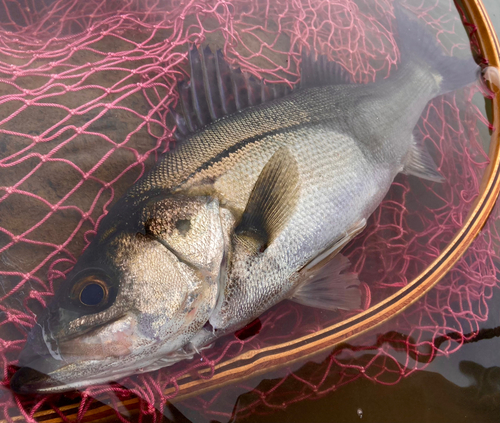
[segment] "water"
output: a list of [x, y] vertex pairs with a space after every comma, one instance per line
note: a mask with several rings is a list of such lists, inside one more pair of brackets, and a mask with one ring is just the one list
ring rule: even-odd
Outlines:
[[500, 28], [500, 5], [496, 2], [493, 0], [484, 0], [483, 3], [490, 17], [490, 19], [498, 35], [498, 32]]
[[[459, 351], [447, 357], [437, 357], [426, 370], [412, 374], [395, 385], [384, 386], [365, 379], [359, 379], [319, 399], [291, 405], [284, 411], [276, 411], [271, 415], [259, 418], [259, 422], [271, 422], [275, 421], [298, 422], [306, 421], [315, 422], [406, 422], [410, 423], [457, 422], [497, 422], [500, 408], [500, 365], [498, 355], [500, 344], [499, 334], [500, 316], [497, 310], [482, 326], [489, 329], [496, 329], [496, 337], [464, 345]], [[249, 422], [256, 421], [253, 417], [234, 420], [240, 422]], [[493, 304], [500, 307], [500, 296], [497, 295]]]
[[[163, 412], [173, 421], [227, 421], [233, 411], [233, 421], [355, 421], [456, 422], [497, 421], [500, 408], [500, 366], [498, 358], [500, 315], [500, 297], [495, 289], [479, 285], [473, 272], [491, 270], [483, 261], [485, 248], [479, 248], [450, 278], [464, 295], [465, 312], [448, 311], [445, 303], [433, 310], [421, 305], [351, 342], [352, 347], [322, 353], [307, 363], [300, 362], [182, 401], [175, 401]], [[92, 38], [91, 49], [81, 49], [77, 41], [75, 55], [58, 66], [57, 58], [69, 56], [69, 49], [50, 59], [54, 70], [43, 71], [39, 74], [19, 76], [18, 84], [32, 90], [47, 82], [43, 78], [72, 69], [62, 82], [72, 87], [69, 94], [49, 98], [47, 102], [65, 107], [28, 107], [30, 113], [12, 119], [6, 129], [26, 136], [7, 134], [0, 141], [0, 151], [7, 156], [19, 144], [41, 136], [44, 142], [27, 151], [44, 158], [44, 167], [21, 187], [32, 195], [2, 204], [0, 223], [17, 235], [34, 226], [47, 212], [47, 207], [36, 202], [36, 194], [52, 205], [58, 205], [81, 179], [86, 182], [61, 204], [72, 206], [51, 215], [50, 230], [29, 233], [27, 238], [43, 243], [44, 250], [37, 244], [18, 242], [1, 257], [5, 269], [16, 274], [2, 274], [2, 289], [7, 293], [50, 252], [57, 254], [24, 282], [21, 289], [4, 303], [15, 309], [41, 310], [39, 297], [24, 302], [31, 288], [47, 293], [51, 288], [41, 286], [51, 265], [50, 280], [60, 284], [59, 272], [66, 270], [85, 244], [84, 233], [92, 228], [108, 201], [118, 198], [140, 172], [142, 159], [148, 157], [145, 167], [151, 167], [156, 152], [164, 149], [169, 126], [161, 101], [172, 87], [171, 74], [117, 102], [127, 84], [140, 84], [154, 76], [162, 57], [176, 57], [183, 45], [170, 50], [161, 42], [173, 30], [165, 22], [149, 42], [147, 33], [140, 33], [140, 23], [116, 34], [107, 27], [102, 28], [103, 39]], [[428, 185], [415, 179], [398, 177], [390, 198], [398, 205], [406, 198], [405, 209], [386, 202], [376, 224], [387, 225], [409, 213], [407, 233], [400, 243], [396, 229], [379, 230], [374, 223], [371, 255], [354, 244], [348, 251], [360, 263], [364, 258], [363, 277], [375, 285], [373, 303], [398, 290], [401, 276], [410, 279], [433, 260], [432, 253], [406, 264], [390, 258], [416, 255], [411, 245], [423, 251], [430, 247], [441, 248], [457, 225], [450, 224], [437, 240], [418, 236], [430, 223], [417, 217], [441, 206], [441, 198], [448, 200], [446, 213], [453, 209], [457, 221], [467, 213], [466, 199], [476, 188], [472, 182], [457, 189], [454, 198], [429, 193]], [[263, 316], [261, 333], [254, 338], [255, 328], [242, 338], [233, 340], [233, 349], [260, 350], [322, 328], [339, 320], [338, 315], [286, 304]], [[466, 102], [458, 95], [457, 106], [442, 102], [435, 102], [435, 113], [455, 107], [473, 128], [477, 126], [482, 138], [450, 123], [448, 130], [455, 129], [451, 144], [438, 145], [433, 152], [438, 157], [460, 157], [460, 146], [471, 137], [484, 144], [488, 128], [472, 119]], [[271, 79], [296, 78], [296, 64], [289, 55], [271, 54], [272, 64], [261, 57], [247, 62], [248, 69], [267, 68], [265, 76]], [[145, 404], [159, 397], [154, 386], [173, 388], [165, 380], [168, 370], [144, 377], [133, 378], [121, 382], [145, 400], [142, 404], [144, 413], [151, 412]], [[272, 20], [262, 28], [245, 34], [242, 43], [255, 49], [263, 39], [277, 51], [292, 50], [289, 39], [277, 33]], [[364, 73], [358, 70], [357, 78], [365, 81], [388, 70], [387, 61], [393, 58], [390, 43], [382, 43], [384, 55]], [[57, 123], [66, 116], [61, 110], [74, 111], [67, 124], [83, 129], [55, 155], [51, 149], [64, 138]], [[10, 341], [23, 338], [23, 328], [33, 323], [28, 319], [11, 313], [13, 323], [1, 326], [2, 336]], [[469, 333], [482, 328], [479, 341], [465, 343], [460, 349], [457, 340], [442, 342], [442, 334]], [[115, 394], [89, 391], [102, 402], [117, 405], [115, 395], [127, 401], [126, 394], [115, 389]], [[145, 57], [127, 56], [131, 42], [143, 44], [150, 49]], [[346, 66], [356, 74], [356, 68], [366, 57], [353, 55], [349, 60], [334, 49]], [[442, 290], [444, 282], [429, 294], [429, 306], [452, 295]], [[435, 136], [438, 121], [432, 117], [421, 121], [422, 132]], [[417, 352], [418, 362], [405, 349], [406, 333], [423, 349]], [[436, 345], [445, 353], [425, 362], [428, 353], [425, 342]], [[79, 402], [71, 395], [48, 399], [58, 406]], [[500, 6], [488, 1], [494, 23], [499, 26]], [[422, 311], [429, 310], [424, 329], [413, 329]], [[489, 297], [487, 320], [484, 305], [474, 297], [476, 288], [484, 290], [478, 298]], [[484, 158], [476, 151], [472, 157], [478, 164], [476, 178], [484, 167]], [[245, 28], [260, 24], [249, 8]], [[75, 23], [64, 28], [63, 35], [78, 31], [80, 23], [75, 17]], [[141, 125], [152, 106], [159, 110], [146, 125]], [[459, 274], [464, 269], [470, 269], [472, 280], [468, 285]], [[204, 27], [208, 34], [219, 24], [207, 18]], [[9, 115], [19, 108], [17, 101], [11, 101], [5, 110]], [[136, 407], [129, 412], [122, 408], [121, 413], [133, 420], [137, 419]], [[211, 40], [212, 46], [222, 46], [224, 41], [218, 33]], [[12, 361], [19, 350], [10, 345], [6, 357]], [[82, 73], [89, 73], [82, 88], [70, 84], [80, 81]], [[40, 397], [27, 398], [26, 409], [38, 402]], [[97, 161], [108, 152], [112, 154], [104, 166]], [[14, 240], [8, 233], [2, 232], [0, 242]], [[86, 106], [93, 100], [107, 104], [94, 108]], [[3, 386], [0, 401], [10, 396], [9, 390]], [[116, 61], [111, 65], [109, 51], [116, 51]], [[336, 49], [341, 43], [335, 36], [330, 42]], [[100, 14], [91, 8], [85, 11], [89, 17]], [[2, 85], [2, 93], [14, 90], [11, 86]], [[122, 170], [129, 164], [136, 165], [129, 173]], [[3, 180], [13, 175], [3, 168]], [[187, 25], [195, 25], [197, 21], [188, 17]], [[11, 402], [11, 414], [16, 416], [15, 404]], [[220, 17], [232, 13], [221, 8]], [[116, 89], [107, 92], [95, 85]], [[441, 42], [449, 47], [450, 40], [445, 37]], [[49, 27], [56, 24], [49, 19], [44, 23]], [[472, 295], [472, 305], [466, 304], [468, 296]], [[110, 112], [96, 118], [107, 107]], [[22, 14], [13, 18], [19, 24]], [[475, 104], [483, 105], [479, 95]], [[130, 69], [145, 69], [138, 74]], [[106, 39], [108, 29], [114, 35]], [[100, 60], [109, 60], [100, 68]], [[387, 239], [394, 239], [390, 249]], [[208, 358], [219, 357], [208, 352]]]

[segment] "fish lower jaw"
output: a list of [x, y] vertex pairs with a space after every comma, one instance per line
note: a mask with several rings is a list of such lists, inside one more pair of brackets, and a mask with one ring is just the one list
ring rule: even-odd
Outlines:
[[[100, 362], [95, 360], [77, 362], [67, 365], [47, 374], [38, 372], [29, 367], [23, 367], [14, 375], [14, 385], [13, 390], [18, 393], [23, 394], [48, 394], [64, 392], [75, 390], [83, 390], [91, 386], [118, 381], [134, 374], [142, 373], [142, 368], [138, 367], [138, 363], [130, 363], [128, 366], [123, 364], [114, 368], [108, 368], [101, 371], [96, 370]], [[81, 370], [85, 368], [95, 368], [87, 375], [83, 375]]]
[[23, 367], [16, 372], [11, 382], [11, 389], [15, 392], [21, 394], [49, 394], [65, 392], [75, 390], [82, 390], [90, 386], [105, 383], [122, 378], [134, 373], [134, 371], [126, 372], [120, 372], [120, 374], [114, 377], [109, 371], [104, 374], [96, 375], [90, 378], [76, 377], [72, 380], [67, 376], [63, 376], [64, 367], [54, 372], [47, 374], [41, 373], [29, 367]]
[[90, 380], [78, 381], [65, 383], [61, 385], [38, 388], [31, 392], [42, 394], [51, 394], [64, 392], [76, 390], [83, 390], [91, 386], [95, 385], [104, 384], [109, 382], [113, 380], [108, 377], [102, 377], [100, 378], [94, 378]]
[[119, 380], [135, 374], [140, 374], [154, 371], [174, 364], [182, 360], [191, 359], [199, 351], [196, 351], [191, 348], [185, 348], [171, 353], [152, 361], [145, 365], [140, 365], [136, 364], [127, 368], [123, 366], [112, 369], [107, 369], [104, 373], [106, 375], [96, 375], [82, 381], [64, 382], [63, 385], [46, 388], [36, 391], [42, 393], [51, 393], [62, 392], [76, 389], [76, 390], [94, 385], [102, 384], [112, 382], [119, 382]]

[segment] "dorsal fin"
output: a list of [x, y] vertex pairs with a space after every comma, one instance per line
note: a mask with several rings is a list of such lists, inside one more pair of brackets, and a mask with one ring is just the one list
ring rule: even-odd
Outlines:
[[301, 75], [300, 88], [308, 88], [329, 85], [336, 85], [353, 83], [351, 75], [338, 63], [329, 61], [325, 55], [320, 55], [316, 56], [312, 53], [308, 53], [302, 48]]
[[[214, 54], [208, 46], [203, 49], [192, 46], [188, 53], [191, 77], [190, 81], [180, 80], [178, 84], [179, 100], [182, 112], [181, 114], [171, 110], [177, 125], [175, 137], [181, 139], [214, 121], [237, 111], [285, 96], [291, 92], [290, 87], [286, 84], [267, 83], [237, 68], [232, 68], [225, 60], [221, 50]], [[340, 64], [329, 62], [325, 55], [316, 56], [306, 53], [303, 49], [302, 58], [302, 66], [300, 88], [308, 88], [325, 85], [352, 83], [350, 75]]]
[[189, 82], [182, 80], [178, 82], [179, 97], [182, 115], [172, 110], [171, 111], [177, 125], [176, 138], [181, 139], [187, 135], [220, 118], [251, 106], [282, 97], [291, 91], [288, 86], [281, 84], [268, 84], [243, 71], [239, 68], [232, 68], [225, 60], [220, 49], [214, 54], [208, 46], [203, 49], [192, 46], [188, 53], [191, 78]]

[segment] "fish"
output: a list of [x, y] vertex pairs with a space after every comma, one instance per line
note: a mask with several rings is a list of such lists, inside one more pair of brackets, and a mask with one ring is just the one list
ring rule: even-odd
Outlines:
[[177, 146], [163, 157], [155, 167], [132, 186], [101, 221], [96, 236], [78, 260], [30, 332], [19, 358], [19, 368], [9, 383], [12, 390], [20, 394], [61, 392], [116, 380], [134, 374], [152, 371], [190, 358], [222, 336], [242, 328], [271, 307], [286, 299], [309, 306], [333, 310], [362, 308], [358, 276], [349, 272], [350, 262], [339, 251], [365, 228], [367, 220], [387, 193], [396, 175], [402, 173], [441, 183], [444, 179], [414, 129], [429, 100], [477, 81], [478, 66], [472, 58], [462, 59], [446, 55], [428, 30], [396, 4], [395, 11], [399, 37], [400, 63], [390, 77], [366, 84], [356, 84], [340, 65], [304, 52], [302, 56], [300, 88], [290, 91], [261, 81], [229, 66], [219, 50], [189, 48], [190, 82], [179, 82], [181, 113], [175, 113]]

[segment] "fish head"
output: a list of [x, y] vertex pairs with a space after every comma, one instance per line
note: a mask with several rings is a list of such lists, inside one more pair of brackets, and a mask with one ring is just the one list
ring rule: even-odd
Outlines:
[[41, 393], [58, 392], [116, 379], [145, 370], [151, 370], [193, 355], [188, 346], [190, 339], [208, 320], [217, 300], [221, 270], [224, 265], [227, 220], [221, 214], [218, 201], [209, 197], [186, 197], [174, 196], [147, 205], [140, 213], [141, 224], [107, 228], [100, 232], [84, 253], [35, 325], [19, 358], [20, 369], [12, 379], [11, 388], [18, 393]]

